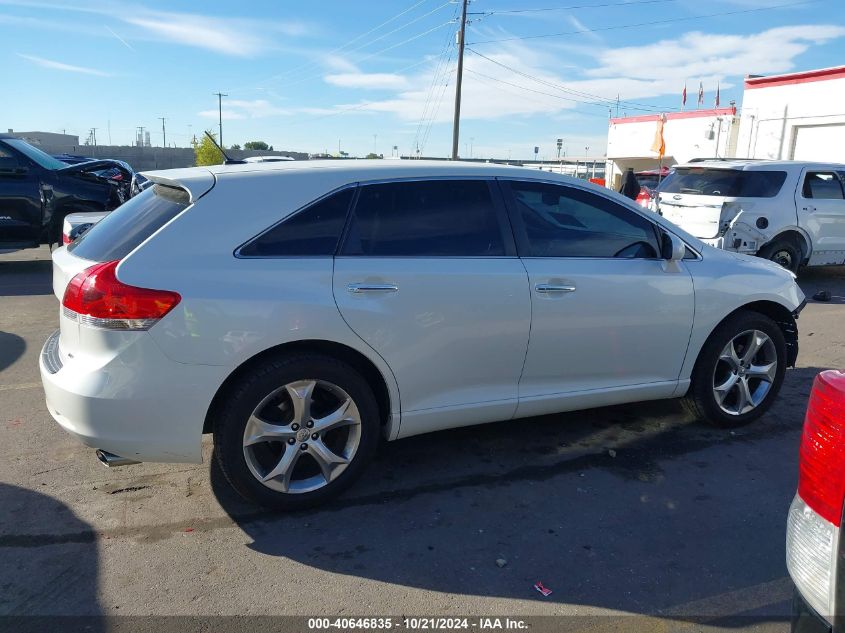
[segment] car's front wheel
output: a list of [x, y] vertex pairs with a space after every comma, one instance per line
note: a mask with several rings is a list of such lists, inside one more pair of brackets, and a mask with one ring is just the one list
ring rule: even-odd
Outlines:
[[785, 338], [777, 323], [764, 315], [750, 311], [736, 313], [718, 326], [707, 340], [700, 353], [692, 375], [692, 383], [685, 399], [686, 404], [693, 414], [717, 426], [727, 428], [741, 426], [758, 418], [768, 410], [780, 389], [785, 374], [787, 354]]
[[356, 370], [339, 360], [319, 355], [297, 355], [271, 359], [254, 368], [225, 394], [215, 420], [214, 432], [215, 456], [228, 481], [244, 498], [274, 509], [291, 510], [317, 505], [337, 495], [357, 477], [371, 458], [377, 445], [380, 428], [377, 403], [369, 386]]

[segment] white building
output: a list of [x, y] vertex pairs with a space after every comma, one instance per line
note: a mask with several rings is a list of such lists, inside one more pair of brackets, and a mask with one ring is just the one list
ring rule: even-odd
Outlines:
[[745, 81], [739, 136], [736, 149], [736, 157], [804, 160], [845, 163], [845, 66], [763, 77], [748, 76]]
[[[689, 161], [694, 158], [709, 158], [733, 156], [739, 124], [736, 114], [736, 107], [696, 110], [666, 113], [663, 134], [665, 149], [663, 165], [668, 166]], [[606, 170], [607, 186], [618, 190], [622, 176], [629, 166], [637, 172], [659, 168], [658, 154], [651, 149], [654, 142], [660, 114], [649, 114], [640, 116], [612, 118], [609, 125]]]

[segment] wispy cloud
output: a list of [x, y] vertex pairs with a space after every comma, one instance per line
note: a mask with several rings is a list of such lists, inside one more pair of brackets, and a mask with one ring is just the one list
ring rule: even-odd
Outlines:
[[97, 69], [69, 64], [40, 57], [21, 53], [17, 53], [18, 56], [44, 68], [62, 71], [106, 77], [111, 74]]
[[390, 73], [366, 73], [356, 72], [354, 73], [332, 74], [324, 76], [324, 80], [331, 85], [348, 88], [371, 89], [399, 89], [407, 87], [407, 79], [402, 75]]
[[[222, 111], [222, 118], [226, 120], [255, 119], [276, 116], [282, 116], [290, 114], [290, 111], [279, 107], [264, 99], [250, 100], [242, 100], [232, 99], [224, 102], [224, 107]], [[216, 120], [219, 115], [218, 109], [200, 111], [198, 115], [202, 117]]]
[[570, 24], [581, 33], [594, 42], [603, 44], [603, 39], [598, 34], [594, 32], [576, 17], [575, 15], [569, 14], [567, 18]]
[[[122, 3], [120, 11], [98, 4], [80, 1], [65, 3], [58, 3], [47, 0], [0, 0], [0, 5], [14, 6], [26, 9], [47, 9], [54, 13], [65, 12], [101, 15], [105, 18], [119, 21], [133, 30], [125, 36], [135, 40], [166, 41], [232, 56], [251, 57], [286, 48], [278, 41], [283, 38], [302, 36], [311, 33], [311, 27], [298, 21], [263, 20], [254, 18], [232, 17], [216, 17], [201, 13], [175, 12], [150, 9], [140, 4]], [[41, 26], [39, 18], [19, 18], [18, 21], [34, 28], [54, 28], [55, 24]], [[108, 33], [130, 48], [125, 38], [120, 36], [112, 29], [106, 26]], [[68, 31], [75, 29], [76, 25], [66, 23]], [[81, 22], [80, 26], [84, 32], [87, 25]]]
[[133, 47], [123, 38], [115, 32], [112, 28], [107, 25], [105, 25], [106, 30], [112, 35], [126, 47], [131, 50], [135, 51], [134, 47]]

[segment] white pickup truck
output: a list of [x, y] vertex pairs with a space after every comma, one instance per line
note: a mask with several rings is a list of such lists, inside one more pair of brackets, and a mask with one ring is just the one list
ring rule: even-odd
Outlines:
[[694, 162], [676, 166], [659, 186], [658, 210], [664, 217], [711, 245], [727, 250], [756, 255], [776, 262], [794, 272], [801, 266], [845, 264], [845, 165], [808, 162], [728, 159]]

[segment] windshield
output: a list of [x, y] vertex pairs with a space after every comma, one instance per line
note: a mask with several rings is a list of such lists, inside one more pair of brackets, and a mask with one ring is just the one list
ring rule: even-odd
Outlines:
[[786, 179], [786, 171], [746, 171], [729, 169], [695, 168], [679, 168], [672, 171], [662, 182], [659, 190], [663, 193], [689, 194], [709, 196], [738, 197], [756, 197], [769, 198], [777, 195]]
[[49, 170], [56, 170], [68, 167], [66, 164], [50, 155], [20, 139], [15, 138], [11, 139], [5, 139], [5, 142], [11, 147], [28, 157], [42, 167]]

